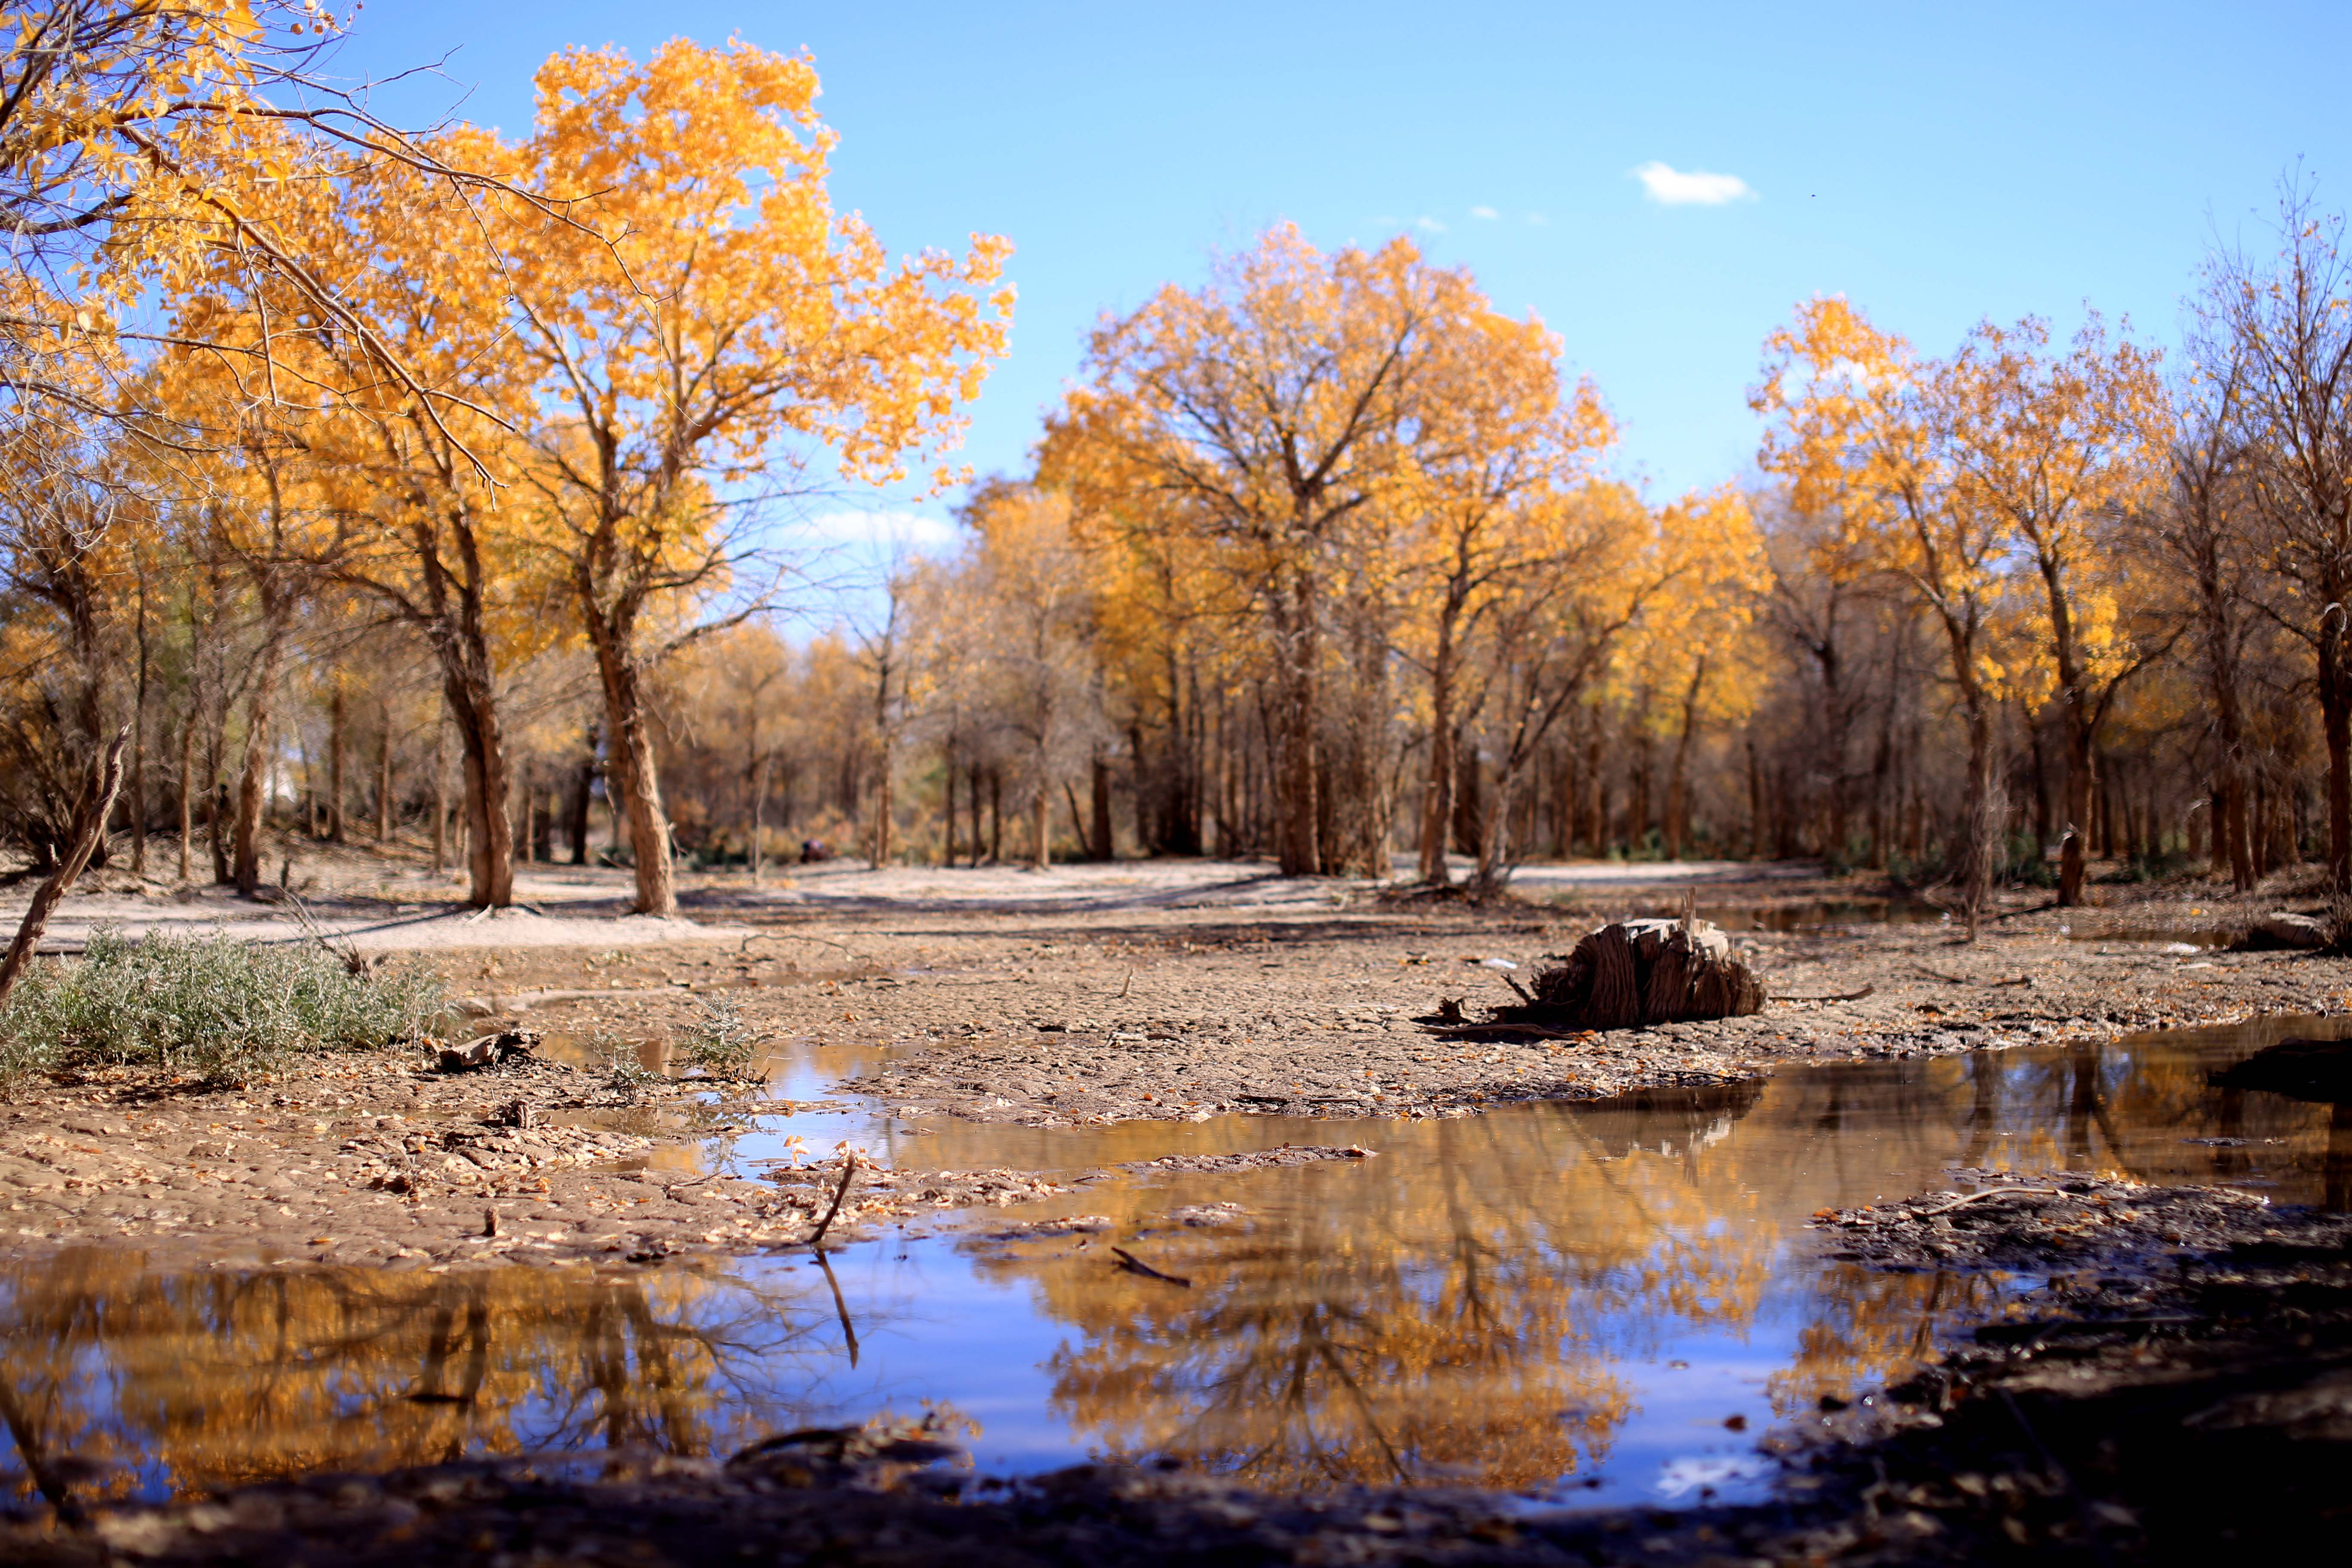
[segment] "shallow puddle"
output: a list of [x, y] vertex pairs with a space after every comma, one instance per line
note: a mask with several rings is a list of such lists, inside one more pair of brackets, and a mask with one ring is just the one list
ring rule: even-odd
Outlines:
[[[1000, 1235], [893, 1236], [813, 1262], [804, 1253], [679, 1270], [147, 1272], [132, 1247], [97, 1248], [0, 1271], [0, 1415], [15, 1441], [0, 1487], [152, 1497], [279, 1476], [506, 1453], [593, 1455], [616, 1447], [715, 1456], [776, 1430], [936, 1407], [963, 1417], [982, 1471], [1035, 1471], [1093, 1458], [1171, 1458], [1271, 1487], [1463, 1481], [1565, 1502], [1678, 1504], [1755, 1496], [1769, 1483], [1756, 1439], [1815, 1420], [1822, 1396], [1852, 1397], [1914, 1365], [1959, 1324], [1997, 1313], [2027, 1281], [1875, 1273], [1829, 1259], [1813, 1212], [1955, 1184], [1954, 1168], [2076, 1168], [2160, 1181], [2222, 1181], [2290, 1204], [2352, 1199], [2352, 1125], [2326, 1107], [2206, 1087], [2205, 1073], [2285, 1034], [2347, 1034], [2346, 1020], [2273, 1020], [2242, 1029], [2175, 1032], [2100, 1046], [1805, 1068], [1738, 1089], [1422, 1121], [1306, 1122], [1263, 1117], [1052, 1130], [897, 1122], [877, 1110], [767, 1119], [704, 1150], [751, 1168], [800, 1125], [821, 1125], [923, 1169], [1010, 1165], [1081, 1172], [1170, 1154], [1360, 1141], [1380, 1157], [1225, 1174], [1122, 1174], [1081, 1185], [1055, 1206], [1007, 1209]], [[776, 1089], [806, 1099], [846, 1062], [808, 1050]], [[1026, 1227], [1054, 1215], [1107, 1216], [1108, 1232], [1037, 1237]], [[1114, 1243], [1181, 1284], [1115, 1268]]]

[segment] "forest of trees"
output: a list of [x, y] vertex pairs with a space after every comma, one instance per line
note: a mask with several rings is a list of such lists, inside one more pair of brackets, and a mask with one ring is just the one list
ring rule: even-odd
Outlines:
[[2162, 354], [2089, 312], [2078, 330], [1987, 321], [1941, 355], [1911, 345], [1841, 297], [1804, 300], [1765, 342], [1751, 402], [1766, 434], [1750, 474], [1663, 503], [1624, 477], [1602, 388], [1566, 376], [1557, 331], [1495, 310], [1466, 270], [1433, 266], [1407, 241], [1323, 253], [1287, 226], [1097, 329], [1025, 472], [970, 485], [960, 554], [898, 560], [830, 635], [788, 641], [767, 612], [811, 613], [765, 542], [781, 508], [829, 484], [892, 481], [946, 455], [1010, 324], [1003, 240], [894, 262], [862, 220], [831, 208], [813, 62], [748, 47], [566, 51], [542, 68], [531, 133], [394, 132], [305, 74], [324, 24], [309, 5], [261, 5], [254, 19], [122, 1], [14, 8], [0, 27], [0, 204], [16, 257], [0, 308], [0, 832], [46, 875], [86, 857], [257, 892], [295, 838], [407, 842], [465, 871], [474, 902], [510, 902], [515, 861], [598, 858], [633, 867], [639, 910], [669, 911], [677, 862], [759, 866], [811, 837], [879, 862], [972, 863], [1145, 854], [1267, 856], [1286, 873], [1505, 879], [1524, 858], [1568, 855], [1807, 857], [1951, 887], [1972, 918], [1995, 881], [2045, 879], [2074, 903], [2096, 858], [2144, 876], [2209, 865], [2240, 889], [2307, 860], [2352, 887], [2352, 249], [2296, 175], [2263, 244], [2189, 265], [2184, 342]]

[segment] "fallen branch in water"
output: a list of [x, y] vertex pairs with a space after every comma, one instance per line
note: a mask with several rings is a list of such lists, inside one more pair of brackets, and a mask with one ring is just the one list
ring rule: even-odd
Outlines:
[[845, 1151], [842, 1178], [834, 1194], [831, 1205], [805, 1245], [814, 1247], [819, 1247], [830, 1226], [839, 1211], [853, 1179], [858, 1158], [855, 1152]]
[[1112, 1247], [1110, 1250], [1118, 1260], [1116, 1267], [1137, 1275], [1189, 1289], [1192, 1283], [1189, 1279], [1167, 1274], [1142, 1262], [1122, 1248]]
[[1867, 997], [1874, 993], [1874, 984], [1867, 984], [1856, 991], [1842, 994], [1813, 995], [1775, 995], [1769, 997], [1769, 1001], [1785, 1003], [1833, 1003], [1857, 1001]]
[[2004, 1186], [1987, 1189], [1958, 1197], [1932, 1208], [1911, 1211], [1914, 1218], [1925, 1218], [1943, 1214], [1979, 1200], [1994, 1196], [2026, 1194], [2062, 1196], [2068, 1195], [2058, 1189], [2037, 1186]]

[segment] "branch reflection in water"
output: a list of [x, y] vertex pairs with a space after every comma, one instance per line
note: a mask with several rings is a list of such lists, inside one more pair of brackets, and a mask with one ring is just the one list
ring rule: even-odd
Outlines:
[[159, 1496], [305, 1473], [370, 1470], [473, 1457], [630, 1447], [687, 1456], [721, 1452], [840, 1402], [842, 1312], [828, 1293], [665, 1271], [602, 1279], [575, 1270], [520, 1268], [445, 1274], [367, 1268], [146, 1275], [135, 1254], [89, 1249], [0, 1271], [0, 1410], [14, 1441], [20, 1486], [49, 1495], [74, 1480], [90, 1496]]

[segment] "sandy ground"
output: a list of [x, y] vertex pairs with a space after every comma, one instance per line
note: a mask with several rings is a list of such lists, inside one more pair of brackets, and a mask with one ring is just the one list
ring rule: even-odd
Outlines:
[[[47, 953], [78, 953], [94, 931], [107, 928], [132, 937], [155, 931], [182, 936], [222, 934], [260, 942], [299, 942], [327, 937], [363, 951], [382, 952], [541, 947], [634, 947], [662, 942], [740, 940], [746, 930], [714, 921], [629, 915], [630, 889], [625, 874], [599, 868], [521, 868], [515, 879], [518, 908], [479, 912], [464, 905], [464, 881], [404, 860], [341, 850], [289, 891], [268, 887], [263, 900], [248, 900], [222, 887], [176, 887], [117, 872], [87, 879], [50, 921], [38, 951]], [[11, 928], [22, 919], [28, 890], [21, 886], [0, 900], [0, 919]]]

